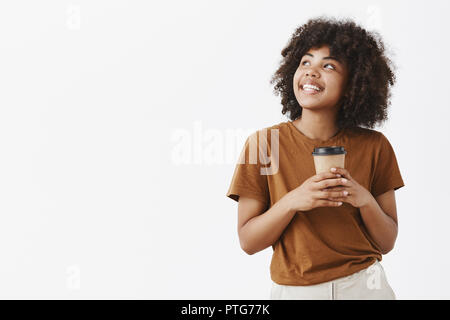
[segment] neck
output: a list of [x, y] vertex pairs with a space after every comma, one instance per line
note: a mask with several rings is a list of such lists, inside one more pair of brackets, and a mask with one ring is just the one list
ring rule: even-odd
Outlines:
[[303, 108], [301, 117], [293, 122], [293, 123], [303, 134], [309, 138], [314, 139], [318, 139], [322, 141], [326, 141], [336, 135], [339, 130], [338, 126], [336, 124], [336, 113], [332, 112], [316, 112]]

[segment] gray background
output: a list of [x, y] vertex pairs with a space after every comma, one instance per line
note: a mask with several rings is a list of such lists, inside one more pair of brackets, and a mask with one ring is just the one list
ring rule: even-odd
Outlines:
[[353, 18], [368, 29], [380, 32], [397, 67], [398, 83], [394, 89], [389, 123], [375, 129], [383, 132], [394, 147], [406, 186], [396, 193], [400, 233], [395, 247], [381, 262], [399, 299], [448, 299], [450, 259], [448, 255], [448, 183], [450, 175], [447, 169], [450, 108], [446, 77], [450, 71], [448, 59], [449, 43], [443, 38], [450, 26], [447, 16], [449, 1], [231, 1], [54, 1], [2, 1], [0, 7], [0, 298], [79, 299], [103, 298], [146, 299], [268, 299], [270, 291], [269, 267], [272, 248], [248, 257], [240, 248], [237, 233], [237, 203], [225, 197], [243, 141], [253, 131], [287, 120], [281, 113], [279, 98], [273, 95], [269, 80], [279, 62], [280, 52], [295, 29], [309, 18], [322, 14]]

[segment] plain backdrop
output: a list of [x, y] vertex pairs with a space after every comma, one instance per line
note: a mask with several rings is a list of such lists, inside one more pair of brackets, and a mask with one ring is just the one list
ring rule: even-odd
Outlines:
[[281, 104], [269, 82], [280, 61], [280, 53], [295, 29], [309, 19], [322, 15], [351, 19], [383, 37], [388, 54], [396, 65], [397, 83], [394, 87], [388, 122], [374, 129], [384, 133], [394, 148], [406, 187], [396, 191], [399, 233], [395, 249], [383, 257], [382, 264], [398, 299], [449, 299], [450, 271], [449, 242], [449, 167], [450, 105], [448, 100], [449, 44], [445, 37], [450, 27], [448, 1], [178, 1], [97, 0], [73, 1], [31, 1], [2, 1], [0, 5], [0, 299], [269, 299], [271, 283], [269, 269], [272, 247], [250, 256], [241, 251], [237, 234], [237, 203], [225, 196], [245, 138], [254, 131], [288, 120], [281, 112]]

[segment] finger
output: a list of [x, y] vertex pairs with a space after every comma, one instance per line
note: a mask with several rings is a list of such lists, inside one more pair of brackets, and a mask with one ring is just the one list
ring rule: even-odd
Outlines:
[[330, 199], [335, 200], [335, 198], [345, 199], [348, 195], [349, 194], [348, 191], [344, 190], [345, 191], [330, 191], [326, 190], [328, 191], [321, 191], [320, 194], [320, 198], [325, 199]]
[[342, 191], [347, 190], [348, 192], [348, 187], [340, 186], [331, 186], [333, 187], [328, 187], [322, 190], [323, 191]]
[[341, 201], [322, 200], [318, 200], [317, 203], [317, 207], [337, 207], [341, 206], [343, 202]]
[[330, 168], [330, 172], [337, 174], [341, 174], [343, 176], [348, 179], [351, 179], [351, 176], [349, 172], [344, 168], [336, 167], [332, 167], [334, 168]]
[[329, 198], [331, 199], [326, 199], [328, 200], [338, 202], [349, 202], [349, 199], [347, 198]]
[[313, 182], [318, 182], [326, 179], [335, 178], [339, 175], [340, 178], [340, 174], [337, 174], [329, 172], [323, 172], [313, 176], [312, 179]]
[[316, 187], [319, 189], [324, 189], [328, 187], [343, 186], [348, 186], [348, 180], [344, 178], [335, 178], [333, 179], [327, 179], [316, 183]]

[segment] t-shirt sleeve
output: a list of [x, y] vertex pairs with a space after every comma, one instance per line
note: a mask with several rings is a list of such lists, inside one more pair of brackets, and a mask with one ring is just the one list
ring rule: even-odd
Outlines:
[[231, 181], [228, 191], [226, 196], [238, 202], [240, 196], [243, 196], [255, 199], [265, 203], [267, 205], [270, 199], [267, 177], [267, 175], [261, 174], [261, 164], [259, 160], [260, 147], [258, 139], [259, 133], [255, 132], [246, 139], [245, 144], [242, 150]]
[[380, 132], [379, 141], [377, 149], [375, 168], [371, 188], [371, 192], [374, 197], [376, 197], [392, 189], [396, 190], [404, 186], [404, 183], [399, 168], [395, 153], [388, 139]]

